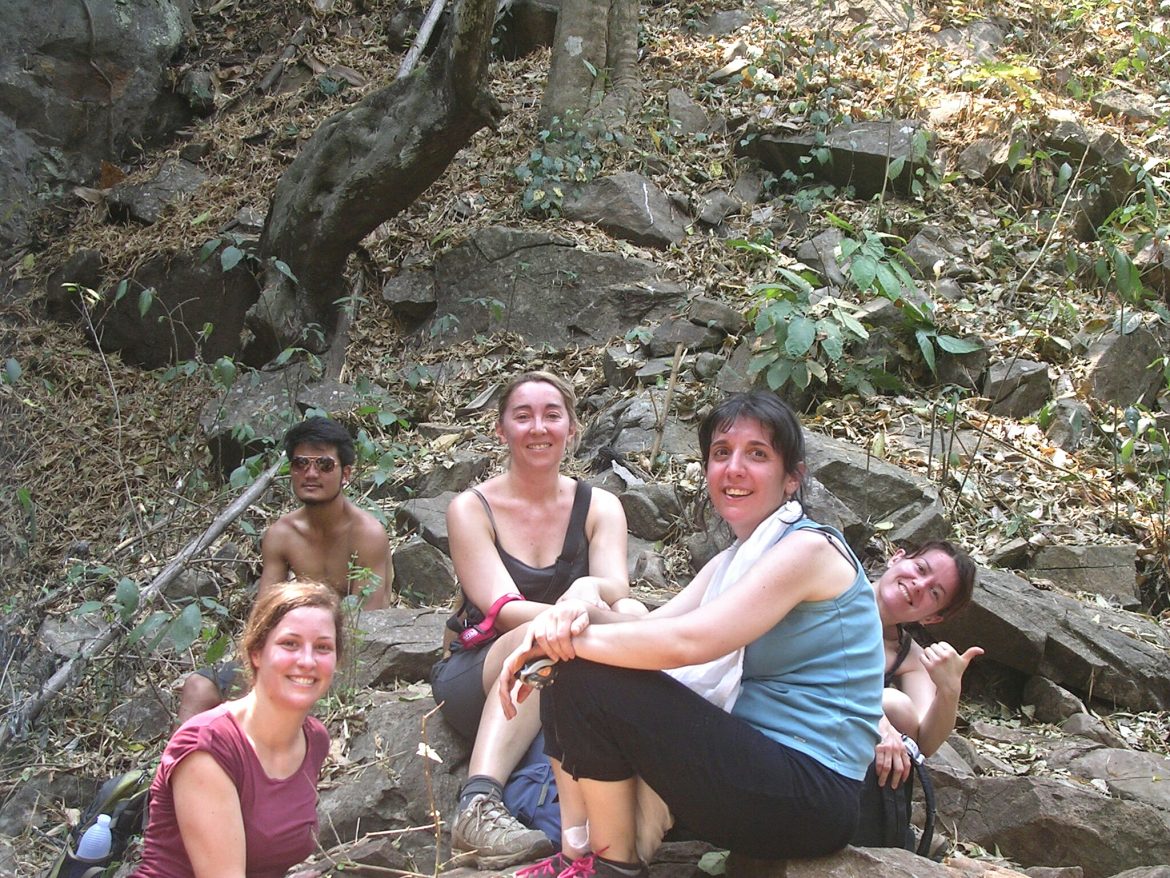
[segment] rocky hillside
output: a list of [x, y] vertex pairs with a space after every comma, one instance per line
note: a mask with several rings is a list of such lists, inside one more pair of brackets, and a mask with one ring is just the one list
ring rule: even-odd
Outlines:
[[[96, 53], [104, 11], [75, 21], [77, 56], [48, 67], [71, 70], [99, 91], [100, 133], [58, 150], [59, 174], [25, 182], [48, 209], [5, 229], [0, 454], [10, 474], [0, 495], [6, 702], [0, 866], [23, 875], [51, 857], [68, 808], [82, 805], [94, 779], [138, 762], [161, 746], [174, 686], [191, 664], [222, 652], [246, 608], [263, 526], [288, 506], [284, 491], [268, 490], [209, 545], [194, 544], [223, 509], [275, 461], [266, 444], [297, 413], [318, 407], [345, 419], [361, 437], [360, 495], [393, 529], [401, 611], [418, 603], [434, 542], [406, 502], [460, 488], [499, 463], [490, 445], [491, 391], [520, 368], [549, 368], [573, 378], [591, 431], [577, 469], [628, 473], [669, 491], [678, 508], [654, 506], [630, 566], [650, 599], [691, 575], [701, 483], [689, 437], [696, 415], [722, 392], [767, 381], [802, 407], [810, 430], [851, 447], [865, 467], [892, 466], [932, 501], [904, 517], [823, 477], [868, 554], [944, 526], [985, 565], [1056, 598], [1042, 612], [1112, 619], [1117, 606], [1137, 613], [1109, 624], [1165, 653], [1170, 567], [1167, 557], [1170, 260], [1165, 158], [1169, 38], [1161, 9], [1114, 3], [910, 6], [734, 2], [644, 5], [640, 41], [644, 106], [606, 138], [554, 137], [536, 122], [549, 60], [547, 2], [514, 1], [501, 23], [490, 88], [508, 111], [496, 130], [481, 130], [438, 183], [366, 239], [350, 262], [341, 343], [323, 352], [310, 336], [261, 371], [239, 356], [238, 327], [257, 293], [255, 249], [275, 182], [319, 124], [392, 78], [425, 12], [408, 0], [198, 1], [173, 23], [174, 53], [142, 52], [158, 63], [160, 95], [134, 114], [114, 105], [113, 54]], [[1090, 715], [1098, 744], [1166, 756], [1166, 703], [1093, 688], [1105, 669], [1062, 678], [1048, 655], [1011, 664], [1009, 643], [1038, 639], [1015, 628], [973, 679], [963, 736], [980, 773], [1004, 778], [1068, 776], [1075, 754], [1036, 757], [1039, 723]], [[12, 724], [43, 680], [107, 621], [125, 626], [108, 649], [28, 723]], [[1076, 691], [1082, 707], [1036, 710], [1035, 676]], [[24, 124], [39, 104], [63, 127], [64, 103], [28, 94], [2, 117]], [[180, 584], [151, 587], [185, 547], [192, 549]], [[331, 707], [339, 728], [363, 713], [347, 700]], [[1074, 776], [1104, 785], [1105, 768], [1080, 762]], [[1040, 853], [1019, 845], [1016, 862], [1051, 866]], [[1085, 875], [1122, 871], [1104, 856]], [[1001, 636], [991, 610], [977, 621]]]

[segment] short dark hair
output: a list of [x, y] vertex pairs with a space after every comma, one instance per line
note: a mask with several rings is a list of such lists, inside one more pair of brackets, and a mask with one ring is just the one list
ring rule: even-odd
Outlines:
[[906, 557], [912, 558], [919, 557], [933, 550], [937, 550], [952, 558], [956, 565], [958, 580], [957, 588], [951, 600], [946, 607], [939, 611], [942, 620], [944, 621], [958, 614], [971, 602], [976, 580], [976, 565], [971, 556], [949, 540], [932, 540], [923, 543], [912, 551], [907, 551]]
[[262, 650], [270, 634], [284, 616], [293, 610], [308, 607], [325, 609], [332, 614], [335, 627], [335, 647], [338, 661], [344, 656], [344, 618], [339, 594], [331, 586], [312, 580], [291, 580], [271, 585], [262, 590], [256, 600], [250, 613], [240, 640], [240, 657], [246, 664], [249, 679], [255, 679], [251, 657], [254, 652]]
[[325, 417], [315, 416], [306, 419], [291, 427], [284, 436], [284, 448], [287, 456], [291, 458], [296, 447], [301, 444], [308, 443], [335, 446], [342, 466], [352, 466], [356, 457], [353, 440], [348, 430], [334, 420]]
[[803, 486], [802, 466], [805, 458], [805, 446], [802, 427], [795, 411], [776, 394], [763, 391], [753, 391], [730, 396], [714, 407], [699, 425], [699, 440], [703, 466], [706, 467], [714, 434], [729, 429], [733, 423], [742, 418], [750, 418], [756, 420], [770, 433], [771, 445], [782, 459], [785, 471], [802, 476], [797, 493], [798, 500], [802, 494]]

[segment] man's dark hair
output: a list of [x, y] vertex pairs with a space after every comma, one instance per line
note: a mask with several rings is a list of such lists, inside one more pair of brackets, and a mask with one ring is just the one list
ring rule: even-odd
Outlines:
[[304, 443], [331, 445], [336, 447], [340, 463], [344, 468], [354, 463], [356, 456], [352, 437], [344, 427], [329, 418], [317, 416], [308, 418], [290, 428], [284, 436], [284, 447], [287, 456], [291, 458], [297, 446]]
[[966, 608], [972, 599], [976, 578], [976, 566], [970, 555], [948, 540], [931, 540], [920, 545], [912, 551], [908, 551], [906, 557], [912, 558], [919, 557], [932, 550], [937, 550], [951, 557], [956, 565], [958, 585], [950, 603], [938, 613], [944, 621], [954, 616]]

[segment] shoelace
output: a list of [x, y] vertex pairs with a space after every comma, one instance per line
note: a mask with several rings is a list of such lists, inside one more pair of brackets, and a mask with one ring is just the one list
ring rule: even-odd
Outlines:
[[533, 864], [517, 870], [514, 874], [514, 878], [552, 878], [557, 878], [572, 867], [572, 861], [567, 860], [560, 852]]

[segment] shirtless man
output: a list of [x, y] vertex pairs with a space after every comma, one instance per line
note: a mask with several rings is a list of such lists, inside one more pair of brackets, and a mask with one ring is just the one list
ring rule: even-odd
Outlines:
[[[331, 585], [342, 595], [365, 596], [364, 609], [379, 609], [388, 605], [389, 561], [388, 533], [376, 518], [353, 503], [341, 493], [351, 476], [355, 455], [353, 441], [346, 428], [325, 417], [312, 417], [292, 426], [284, 437], [285, 452], [289, 458], [292, 489], [302, 507], [283, 515], [266, 530], [261, 542], [262, 566], [259, 590], [292, 577], [316, 579]], [[235, 681], [239, 667], [231, 662], [216, 667], [199, 669], [187, 677], [182, 690], [177, 720], [179, 726], [193, 715], [220, 704]]]

